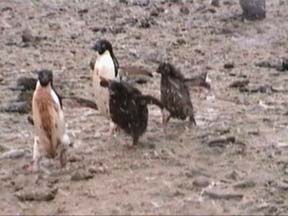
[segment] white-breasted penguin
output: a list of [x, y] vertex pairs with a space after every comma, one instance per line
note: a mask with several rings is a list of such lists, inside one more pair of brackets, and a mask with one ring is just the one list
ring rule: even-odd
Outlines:
[[37, 84], [35, 90], [33, 94], [32, 105], [32, 110], [35, 132], [33, 152], [33, 171], [38, 171], [40, 167], [40, 161], [43, 157], [54, 158], [59, 152], [59, 156], [61, 167], [65, 166], [66, 160], [66, 146], [70, 144], [70, 140], [68, 136], [65, 132], [65, 124], [61, 97], [57, 93], [53, 87], [53, 76], [52, 71], [48, 70], [39, 70], [38, 73], [38, 79]]
[[103, 39], [97, 41], [95, 45], [93, 46], [93, 50], [96, 51], [96, 59], [95, 63], [94, 68], [90, 66], [93, 70], [92, 74], [93, 86], [93, 90], [96, 97], [96, 103], [99, 111], [106, 117], [110, 120], [109, 131], [110, 136], [116, 127], [111, 120], [109, 108], [109, 93], [108, 89], [100, 85], [101, 78], [107, 80], [120, 80], [118, 72], [119, 65], [117, 60], [113, 53], [113, 49], [111, 43], [107, 40]]

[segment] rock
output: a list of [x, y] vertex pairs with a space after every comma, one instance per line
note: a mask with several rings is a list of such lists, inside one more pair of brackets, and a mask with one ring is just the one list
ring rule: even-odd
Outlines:
[[178, 38], [176, 41], [176, 44], [180, 46], [183, 45], [187, 44], [186, 43], [186, 40], [182, 38]]
[[78, 10], [78, 14], [81, 16], [82, 16], [90, 11], [86, 8]]
[[32, 125], [34, 125], [34, 121], [32, 116], [30, 115], [28, 115], [27, 118], [28, 123]]
[[102, 166], [98, 167], [91, 167], [87, 170], [92, 174], [104, 174], [108, 173], [106, 168]]
[[35, 41], [34, 40], [34, 36], [33, 38], [32, 33], [30, 29], [25, 29], [22, 33], [22, 37], [21, 35], [22, 39], [22, 42], [27, 43]]
[[150, 16], [155, 17], [157, 17], [161, 14], [159, 13], [163, 13], [165, 10], [163, 9], [165, 8], [159, 7], [152, 9], [150, 15]]
[[11, 150], [10, 150], [1, 154], [0, 156], [0, 160], [7, 159], [17, 159], [24, 156], [26, 152], [27, 154], [28, 150], [22, 149], [13, 149]]
[[210, 183], [209, 179], [207, 177], [203, 176], [201, 176], [197, 177], [193, 182], [193, 185], [197, 187], [202, 187], [200, 188], [204, 187], [207, 187]]
[[224, 65], [224, 69], [233, 69], [234, 67], [234, 63], [225, 63]]
[[107, 32], [107, 28], [105, 27], [91, 27], [90, 30], [96, 33], [99, 32], [103, 33], [102, 34]]
[[78, 162], [82, 160], [82, 158], [76, 155], [71, 155], [68, 159], [69, 162], [72, 163]]
[[224, 147], [228, 144], [234, 143], [236, 142], [236, 138], [233, 136], [227, 136], [229, 137], [224, 136], [223, 137], [217, 138], [211, 139], [213, 140], [208, 141], [208, 146], [213, 147]]
[[236, 180], [240, 178], [240, 174], [236, 171], [234, 170], [230, 173], [229, 173], [226, 175], [224, 176], [227, 178], [235, 181]]
[[16, 86], [17, 87], [11, 87], [10, 89], [14, 91], [34, 91], [35, 88], [37, 83], [37, 79], [36, 78], [28, 77], [20, 77], [17, 79]]
[[233, 186], [234, 188], [241, 189], [255, 187], [256, 185], [256, 183], [254, 181], [250, 180], [245, 180], [247, 181], [242, 181], [237, 183]]
[[213, 199], [217, 199], [232, 200], [241, 200], [243, 198], [243, 194], [240, 194], [228, 189], [219, 189], [213, 188], [215, 189], [212, 189], [204, 191], [204, 195], [205, 195]]
[[288, 191], [288, 184], [284, 182], [280, 181], [282, 182], [277, 183], [277, 187], [281, 190], [284, 191]]
[[210, 4], [215, 7], [219, 7], [220, 5], [219, 0], [211, 0], [211, 3]]
[[49, 188], [53, 188], [55, 185], [56, 184], [60, 181], [59, 180], [58, 178], [52, 178], [54, 177], [50, 178], [47, 180], [47, 185]]
[[44, 39], [47, 39], [47, 37], [33, 36], [32, 31], [29, 29], [25, 29], [22, 33], [21, 37], [25, 47], [28, 46], [32, 44], [34, 44], [34, 45]]
[[261, 61], [254, 64], [258, 67], [260, 67], [274, 69], [276, 69], [278, 71], [283, 72], [288, 70], [288, 58], [282, 58], [281, 61], [274, 62], [270, 62], [267, 60]]
[[4, 152], [8, 150], [8, 147], [2, 144], [0, 144], [0, 152]]
[[31, 110], [31, 108], [30, 103], [29, 105], [26, 101], [22, 101], [20, 102], [14, 102], [8, 105], [9, 106], [0, 107], [0, 112], [5, 112], [12, 113], [17, 112], [15, 113], [25, 114], [30, 112]]
[[128, 5], [128, 0], [119, 0], [119, 4], [120, 3]]
[[56, 188], [50, 189], [52, 188], [42, 188], [34, 187], [32, 188], [27, 188], [16, 193], [16, 197], [21, 201], [50, 201], [54, 199], [57, 193], [58, 189]]
[[183, 5], [180, 9], [180, 12], [185, 15], [188, 15], [190, 12], [188, 7], [184, 6]]
[[255, 63], [255, 66], [259, 67], [268, 68], [276, 68], [279, 66], [277, 64], [269, 62], [270, 61], [265, 60], [260, 62]]
[[282, 61], [281, 68], [282, 66], [281, 71], [287, 71], [288, 69], [288, 58], [283, 58]]
[[258, 93], [268, 94], [277, 93], [281, 92], [286, 93], [288, 90], [285, 89], [281, 87], [273, 87], [273, 86], [269, 84], [266, 84], [262, 85], [257, 85], [245, 86], [239, 89], [240, 92]]
[[249, 84], [249, 80], [247, 79], [243, 80], [237, 80], [233, 82], [228, 86], [231, 88], [242, 88], [248, 85]]
[[132, 5], [143, 7], [145, 7], [149, 5], [150, 4], [150, 0], [132, 0]]
[[260, 20], [265, 18], [266, 16], [266, 0], [239, 0], [240, 5], [243, 11], [243, 15], [242, 13], [243, 19], [252, 20]]
[[151, 24], [151, 23], [150, 19], [146, 18], [142, 18], [141, 20], [140, 18], [139, 24], [139, 28], [145, 28], [143, 29], [150, 28]]
[[80, 170], [76, 171], [71, 175], [71, 181], [75, 181], [88, 180], [92, 178], [93, 178], [93, 176], [90, 172], [83, 170], [80, 171]]

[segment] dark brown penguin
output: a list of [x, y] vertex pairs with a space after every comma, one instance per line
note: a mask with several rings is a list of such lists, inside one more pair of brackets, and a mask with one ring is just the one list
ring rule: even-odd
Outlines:
[[192, 124], [197, 125], [194, 117], [193, 106], [190, 98], [190, 94], [188, 88], [185, 83], [185, 79], [181, 72], [175, 68], [172, 64], [166, 63], [160, 63], [159, 68], [158, 66], [157, 72], [161, 74], [161, 101], [163, 105], [170, 113], [165, 117], [163, 113], [163, 123], [165, 127], [171, 117], [180, 119], [184, 120], [188, 117]]
[[162, 103], [157, 99], [152, 96], [148, 95], [144, 95], [136, 88], [132, 86], [128, 83], [123, 81], [117, 81], [113, 80], [109, 81], [104, 79], [102, 79], [100, 83], [101, 86], [109, 88], [109, 103], [110, 115], [113, 122], [122, 129], [129, 135], [133, 137], [133, 146], [137, 145], [140, 136], [143, 135], [146, 130], [148, 121], [148, 104], [153, 104], [157, 106], [161, 109], [163, 109]]

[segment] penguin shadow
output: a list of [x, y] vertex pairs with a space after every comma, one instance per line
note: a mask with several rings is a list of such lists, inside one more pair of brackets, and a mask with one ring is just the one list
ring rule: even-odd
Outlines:
[[138, 141], [136, 145], [133, 145], [131, 136], [127, 135], [123, 130], [119, 130], [116, 135], [112, 136], [110, 142], [111, 140], [113, 144], [119, 146], [119, 145], [125, 150], [131, 150], [133, 151], [141, 149], [155, 149], [159, 140], [152, 136], [150, 136], [147, 134], [143, 135]]
[[163, 133], [166, 141], [171, 141], [176, 140], [181, 136], [185, 134], [190, 134], [194, 132], [198, 127], [197, 125], [193, 125], [189, 120], [185, 121], [174, 119], [172, 120], [170, 120], [166, 127], [163, 129]]

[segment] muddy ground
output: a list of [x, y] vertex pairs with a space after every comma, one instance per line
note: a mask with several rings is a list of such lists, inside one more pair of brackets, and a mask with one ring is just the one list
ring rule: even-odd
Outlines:
[[[160, 61], [168, 60], [175, 64], [188, 77], [195, 73], [208, 72], [212, 87], [211, 91], [191, 90], [198, 126], [188, 130], [186, 122], [171, 120], [166, 136], [161, 129], [161, 116], [159, 108], [151, 106], [148, 130], [141, 139], [141, 144], [134, 150], [126, 148], [131, 139], [122, 133], [115, 137], [99, 136], [98, 129], [109, 124], [96, 110], [78, 107], [70, 107], [68, 103], [64, 103], [68, 132], [75, 145], [69, 149], [67, 167], [61, 170], [57, 161], [46, 161], [47, 173], [35, 184], [36, 177], [25, 169], [32, 159], [33, 129], [27, 120], [27, 114], [0, 112], [0, 214], [195, 214], [288, 214], [288, 150], [287, 116], [288, 86], [287, 72], [268, 67], [268, 63], [281, 65], [281, 59], [287, 57], [287, 20], [288, 2], [279, 0], [267, 0], [267, 17], [264, 21], [242, 22], [240, 16], [241, 10], [236, 0], [222, 1], [219, 8], [210, 7], [208, 0], [180, 1], [165, 0], [152, 1], [147, 5], [142, 1], [44, 0], [5, 0], [0, 2], [0, 102], [2, 107], [18, 96], [8, 88], [14, 85], [16, 78], [23, 76], [35, 77], [34, 69], [46, 68], [54, 70], [55, 83], [61, 86], [60, 92], [65, 95], [78, 95], [88, 98], [92, 98], [89, 62], [94, 53], [90, 48], [98, 38], [106, 38], [111, 41], [120, 64], [142, 66], [154, 72], [154, 76], [148, 83], [138, 87], [144, 92], [160, 98], [159, 85], [160, 77], [155, 71]], [[39, 39], [28, 43], [23, 43], [21, 36], [26, 28]], [[29, 191], [38, 192], [34, 201], [26, 201]], [[230, 87], [233, 82], [245, 80], [243, 86]]]

